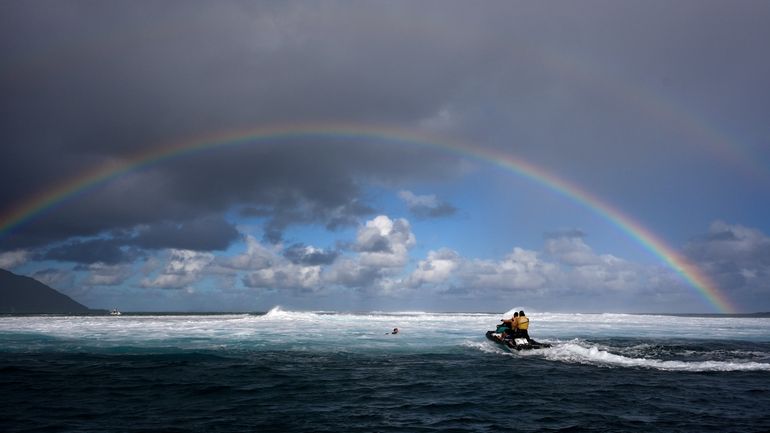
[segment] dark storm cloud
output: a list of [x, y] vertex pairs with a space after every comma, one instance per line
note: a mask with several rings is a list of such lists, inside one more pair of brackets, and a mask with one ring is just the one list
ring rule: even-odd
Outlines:
[[41, 254], [41, 259], [46, 260], [50, 260], [63, 261], [88, 264], [100, 262], [107, 264], [114, 264], [128, 262], [137, 258], [139, 254], [136, 249], [125, 249], [125, 240], [121, 239], [94, 239], [96, 240], [78, 241], [74, 241], [63, 244], [50, 249]]
[[162, 222], [143, 227], [133, 241], [137, 246], [147, 249], [157, 249], [170, 248], [202, 251], [219, 250], [224, 250], [234, 241], [240, 237], [239, 233], [231, 224], [220, 218], [209, 217], [197, 219], [191, 221], [180, 223]]
[[335, 208], [325, 208], [316, 203], [309, 203], [305, 200], [300, 200], [291, 207], [283, 206], [264, 207], [260, 208], [250, 207], [243, 208], [239, 213], [242, 217], [253, 218], [265, 218], [264, 227], [264, 240], [275, 245], [283, 239], [283, 231], [292, 224], [307, 223], [325, 223], [325, 227], [330, 230], [335, 230], [343, 227], [355, 225], [358, 221], [358, 217], [369, 215], [375, 212], [372, 208], [353, 199], [348, 203], [343, 204]]
[[[709, 113], [737, 130], [747, 129], [742, 121], [770, 111], [767, 78], [770, 73], [770, 57], [763, 55], [769, 35], [766, 4], [745, 2], [645, 2], [645, 8], [618, 2], [564, 3], [365, 2], [137, 2], [38, 1], [0, 3], [0, 138], [4, 144], [0, 161], [0, 206], [2, 210], [102, 164], [115, 163], [158, 146], [212, 133], [269, 124], [337, 121], [435, 129], [454, 137], [498, 145], [609, 194], [622, 191], [621, 200], [651, 200], [649, 191], [661, 190], [648, 182], [670, 182], [692, 138], [670, 131], [671, 121], [654, 117], [627, 89], [651, 88], [711, 109]], [[397, 185], [454, 174], [457, 160], [433, 152], [384, 143], [299, 139], [226, 148], [159, 164], [102, 186], [19, 228], [0, 248], [39, 246], [77, 236], [93, 236], [116, 229], [140, 231], [133, 242], [143, 247], [224, 248], [234, 237], [225, 225], [203, 229], [211, 236], [191, 246], [187, 239], [197, 215], [222, 215], [234, 206], [256, 210], [265, 221], [265, 238], [276, 243], [290, 224], [313, 222], [334, 229], [373, 212], [362, 196], [362, 184], [368, 180]], [[78, 256], [80, 244], [49, 253]], [[455, 210], [445, 202], [427, 213], [449, 214]], [[644, 188], [630, 189], [626, 183], [645, 175]], [[667, 170], [670, 175], [648, 179], [649, 169]], [[617, 166], [624, 166], [624, 181], [617, 181]]]
[[721, 284], [726, 291], [746, 290], [755, 291], [760, 294], [764, 293], [770, 286], [770, 237], [758, 229], [718, 222], [713, 222], [708, 233], [689, 242], [685, 248], [685, 253]]
[[[429, 116], [458, 78], [433, 76], [431, 63], [421, 60], [423, 54], [447, 55], [442, 38], [412, 41], [407, 34], [392, 33], [391, 23], [399, 21], [398, 10], [385, 7], [389, 17], [367, 8], [346, 7], [336, 11], [307, 4], [263, 5], [234, 2], [218, 4], [183, 2], [134, 4], [77, 2], [8, 3], [2, 4], [2, 128], [4, 149], [0, 183], [15, 187], [0, 190], [0, 201], [4, 208], [54, 184], [57, 180], [71, 178], [93, 166], [119, 160], [152, 147], [201, 134], [274, 123], [328, 120], [394, 122]], [[361, 142], [319, 143], [298, 140], [282, 146], [219, 152], [142, 172], [119, 185], [108, 185], [76, 206], [58, 209], [57, 219], [39, 219], [16, 238], [14, 245], [35, 245], [72, 236], [93, 235], [104, 230], [186, 219], [189, 214], [221, 212], [234, 204], [252, 204], [269, 212], [268, 237], [279, 241], [283, 229], [292, 223], [312, 221], [336, 228], [371, 210], [358, 201], [360, 189], [354, 178], [364, 176], [389, 181], [451, 173], [452, 161], [409, 149], [367, 149]], [[368, 34], [363, 40], [357, 34], [362, 31]]]
[[130, 262], [142, 256], [142, 250], [152, 250], [168, 248], [201, 251], [223, 250], [241, 236], [231, 224], [220, 218], [214, 217], [205, 217], [182, 222], [160, 222], [139, 227], [134, 233], [120, 232], [113, 232], [101, 238], [70, 241], [39, 253], [38, 259], [64, 261], [87, 264], [95, 263], [114, 264]]

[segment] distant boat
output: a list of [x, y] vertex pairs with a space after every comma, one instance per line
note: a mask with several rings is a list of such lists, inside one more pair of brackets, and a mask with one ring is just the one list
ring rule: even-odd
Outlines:
[[111, 316], [120, 316], [121, 314], [121, 313], [118, 309], [114, 308], [110, 313]]

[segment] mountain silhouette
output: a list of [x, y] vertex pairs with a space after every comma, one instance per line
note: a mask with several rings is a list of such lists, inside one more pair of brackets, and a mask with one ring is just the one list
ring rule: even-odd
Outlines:
[[87, 313], [94, 312], [87, 307], [75, 301], [69, 297], [32, 278], [15, 274], [6, 270], [0, 269], [0, 314], [32, 314], [39, 313], [54, 314]]

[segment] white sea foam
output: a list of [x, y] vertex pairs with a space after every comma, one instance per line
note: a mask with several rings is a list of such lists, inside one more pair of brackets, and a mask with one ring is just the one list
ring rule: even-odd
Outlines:
[[464, 347], [473, 349], [478, 350], [482, 352], [502, 355], [509, 356], [514, 356], [511, 352], [502, 348], [496, 344], [491, 344], [487, 341], [474, 341], [466, 340], [468, 341], [463, 341], [461, 345]]
[[606, 347], [577, 342], [556, 343], [551, 349], [542, 351], [542, 356], [550, 360], [571, 363], [577, 363], [611, 367], [632, 367], [671, 371], [705, 372], [710, 371], [770, 371], [770, 363], [733, 361], [686, 361], [628, 357], [610, 352]]
[[[276, 307], [263, 315], [236, 314], [224, 315], [143, 315], [63, 317], [51, 316], [0, 317], [0, 337], [4, 346], [9, 347], [15, 344], [26, 350], [70, 350], [74, 347], [108, 349], [117, 347], [156, 348], [174, 347], [188, 349], [241, 348], [247, 350], [389, 351], [454, 352], [463, 347], [509, 356], [533, 356], [556, 362], [588, 364], [606, 367], [626, 367], [684, 371], [734, 371], [751, 370], [770, 371], [770, 353], [765, 349], [770, 341], [770, 318], [718, 318], [595, 314], [531, 313], [530, 333], [535, 339], [553, 343], [552, 349], [511, 354], [485, 339], [484, 333], [499, 323], [502, 314], [468, 313], [390, 312], [344, 313], [291, 311]], [[679, 342], [704, 340], [731, 343], [711, 353], [708, 345], [665, 345], [673, 339]], [[401, 330], [396, 336], [389, 333], [396, 327]]]

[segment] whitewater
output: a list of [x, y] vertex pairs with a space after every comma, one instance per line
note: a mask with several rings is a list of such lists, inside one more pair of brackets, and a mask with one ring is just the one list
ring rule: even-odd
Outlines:
[[[529, 311], [531, 337], [552, 344], [550, 349], [510, 352], [483, 337], [508, 313], [474, 313], [289, 311], [277, 307], [264, 314], [126, 314], [119, 316], [0, 316], [0, 430], [5, 431], [239, 431], [494, 431], [515, 426], [518, 431], [648, 431], [649, 427], [670, 431], [767, 431], [770, 424], [770, 318], [753, 317], [554, 313]], [[515, 389], [532, 396], [516, 410], [509, 403]], [[515, 424], [510, 415], [501, 417], [497, 413], [515, 413]]]
[[[508, 356], [534, 356], [557, 362], [686, 371], [770, 371], [770, 353], [738, 348], [710, 350], [708, 341], [737, 342], [770, 342], [770, 318], [730, 318], [611, 314], [530, 313], [532, 323], [531, 336], [555, 346], [548, 350], [512, 353], [489, 342], [484, 338], [484, 331], [493, 328], [505, 314], [471, 313], [381, 312], [351, 313], [285, 311], [277, 307], [264, 314], [192, 315], [55, 316], [0, 317], [0, 331], [4, 335], [3, 350], [52, 351], [88, 350], [99, 353], [143, 352], [178, 350], [207, 350], [216, 351], [239, 350], [274, 350], [316, 352], [352, 352], [445, 353], [467, 348]], [[680, 344], [688, 339], [702, 350], [666, 350], [661, 342], [667, 340]], [[399, 328], [399, 335], [390, 335], [392, 328]], [[613, 345], [608, 338], [623, 343]]]

